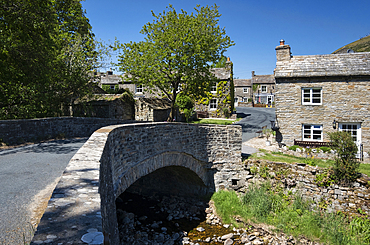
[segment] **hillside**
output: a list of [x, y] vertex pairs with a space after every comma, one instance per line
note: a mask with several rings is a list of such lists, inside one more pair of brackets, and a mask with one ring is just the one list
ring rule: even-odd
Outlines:
[[350, 49], [356, 52], [370, 52], [370, 35], [367, 36], [351, 43], [346, 45], [343, 47], [333, 52], [333, 54], [344, 53], [346, 53], [348, 49]]

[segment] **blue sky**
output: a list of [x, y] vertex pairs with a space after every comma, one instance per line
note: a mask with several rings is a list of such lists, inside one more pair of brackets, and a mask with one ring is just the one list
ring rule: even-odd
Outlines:
[[183, 9], [189, 13], [193, 12], [195, 6], [199, 4], [203, 6], [217, 4], [222, 15], [219, 22], [220, 26], [225, 28], [228, 36], [235, 42], [235, 46], [228, 49], [226, 56], [229, 56], [234, 65], [234, 77], [247, 79], [251, 77], [251, 71], [255, 71], [257, 75], [273, 74], [276, 60], [275, 48], [283, 38], [291, 46], [292, 55], [304, 55], [329, 54], [339, 48], [360, 38], [370, 34], [370, 0], [270, 0], [215, 0], [211, 1], [205, 0], [120, 0], [87, 0], [82, 2], [83, 7], [86, 11], [94, 32], [97, 38], [106, 41], [114, 41], [115, 37], [122, 43], [133, 41], [141, 41], [145, 36], [139, 33], [143, 25], [153, 21], [151, 10], [157, 13], [162, 12], [171, 3], [176, 10]]

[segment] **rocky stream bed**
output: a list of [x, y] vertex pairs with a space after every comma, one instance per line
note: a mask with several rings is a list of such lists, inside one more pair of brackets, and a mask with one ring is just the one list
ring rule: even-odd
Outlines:
[[276, 234], [261, 226], [248, 224], [245, 228], [234, 228], [228, 224], [224, 224], [216, 214], [212, 201], [202, 201], [198, 199], [170, 196], [158, 196], [146, 197], [130, 193], [124, 193], [116, 200], [117, 210], [117, 215], [121, 244], [142, 245], [157, 245], [161, 244], [168, 245], [182, 244], [197, 245], [213, 244], [228, 245], [245, 244], [249, 245], [264, 244], [320, 244], [302, 238], [298, 240], [284, 234]]

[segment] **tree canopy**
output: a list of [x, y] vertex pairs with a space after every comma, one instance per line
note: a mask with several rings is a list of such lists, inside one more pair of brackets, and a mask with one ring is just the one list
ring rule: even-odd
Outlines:
[[3, 0], [0, 4], [0, 119], [30, 118], [60, 115], [61, 105], [65, 103], [70, 103], [75, 97], [87, 95], [90, 86], [86, 86], [89, 80], [89, 72], [93, 67], [97, 54], [94, 50], [94, 38], [89, 21], [85, 15], [80, 2], [76, 0]]
[[217, 5], [201, 7], [197, 5], [194, 13], [189, 14], [183, 10], [178, 13], [171, 4], [163, 13], [156, 14], [152, 11], [154, 20], [144, 25], [140, 33], [145, 35], [144, 41], [121, 44], [117, 48], [121, 49], [118, 61], [118, 65], [121, 71], [129, 75], [132, 82], [138, 84], [142, 84], [148, 88], [161, 91], [171, 102], [172, 109], [169, 119], [172, 121], [174, 113], [176, 99], [178, 92], [198, 98], [205, 95], [215, 78], [210, 69], [214, 63], [218, 63], [225, 51], [235, 43], [226, 34], [225, 28], [221, 28], [218, 24], [220, 15]]

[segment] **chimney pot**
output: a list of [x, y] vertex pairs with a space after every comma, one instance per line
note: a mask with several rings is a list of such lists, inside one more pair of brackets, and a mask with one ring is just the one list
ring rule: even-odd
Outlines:
[[230, 62], [230, 57], [227, 57], [227, 62]]
[[286, 45], [285, 44], [285, 42], [282, 38], [280, 41], [280, 46]]

